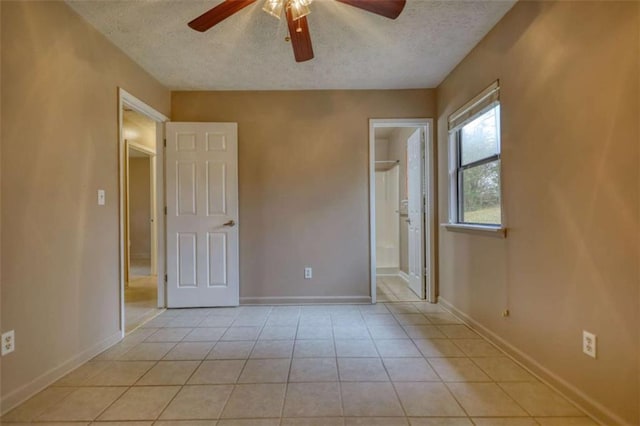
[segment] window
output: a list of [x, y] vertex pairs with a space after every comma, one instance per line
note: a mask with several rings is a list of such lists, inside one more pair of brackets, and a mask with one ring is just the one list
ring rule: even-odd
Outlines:
[[490, 227], [502, 227], [501, 190], [500, 155], [500, 107], [498, 95], [499, 87], [497, 82], [449, 117], [451, 166], [450, 171], [451, 187], [451, 196], [450, 223], [464, 225], [472, 225]]

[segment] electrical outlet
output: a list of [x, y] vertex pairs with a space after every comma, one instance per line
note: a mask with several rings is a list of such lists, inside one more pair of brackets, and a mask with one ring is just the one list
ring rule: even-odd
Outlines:
[[596, 358], [597, 348], [597, 336], [589, 332], [583, 330], [583, 352], [587, 355], [593, 358]]
[[2, 346], [1, 349], [1, 355], [3, 356], [9, 354], [15, 350], [15, 334], [14, 330], [11, 330], [2, 334], [1, 339]]
[[304, 270], [304, 278], [307, 279], [311, 279], [312, 277], [312, 268], [310, 267], [305, 267]]

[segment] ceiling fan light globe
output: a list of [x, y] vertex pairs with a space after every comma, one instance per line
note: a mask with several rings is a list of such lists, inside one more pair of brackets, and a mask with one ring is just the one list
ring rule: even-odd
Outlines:
[[308, 4], [304, 4], [305, 0], [290, 0], [289, 5], [291, 12], [291, 16], [294, 21], [306, 16], [311, 12]]
[[263, 11], [278, 19], [280, 19], [283, 11], [285, 0], [266, 0], [263, 7]]

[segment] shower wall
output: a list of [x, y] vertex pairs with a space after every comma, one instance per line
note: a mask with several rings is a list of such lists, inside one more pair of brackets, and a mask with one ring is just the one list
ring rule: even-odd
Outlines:
[[400, 265], [399, 217], [398, 209], [400, 200], [399, 189], [399, 167], [397, 165], [386, 171], [376, 171], [375, 175], [376, 183], [376, 193], [375, 197], [376, 201], [376, 267], [378, 273], [397, 273]]

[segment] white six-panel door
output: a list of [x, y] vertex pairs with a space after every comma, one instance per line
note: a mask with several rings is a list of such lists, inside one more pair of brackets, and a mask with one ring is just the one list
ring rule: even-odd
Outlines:
[[166, 123], [166, 190], [167, 214], [166, 218], [167, 242], [167, 307], [197, 307], [234, 306], [239, 304], [239, 249], [237, 160], [238, 156], [237, 123]]
[[424, 240], [423, 225], [424, 221], [423, 208], [423, 173], [422, 160], [423, 156], [422, 129], [417, 129], [409, 138], [407, 142], [407, 169], [408, 191], [408, 218], [409, 222], [408, 226], [409, 262], [409, 286], [413, 292], [421, 298], [424, 298]]

